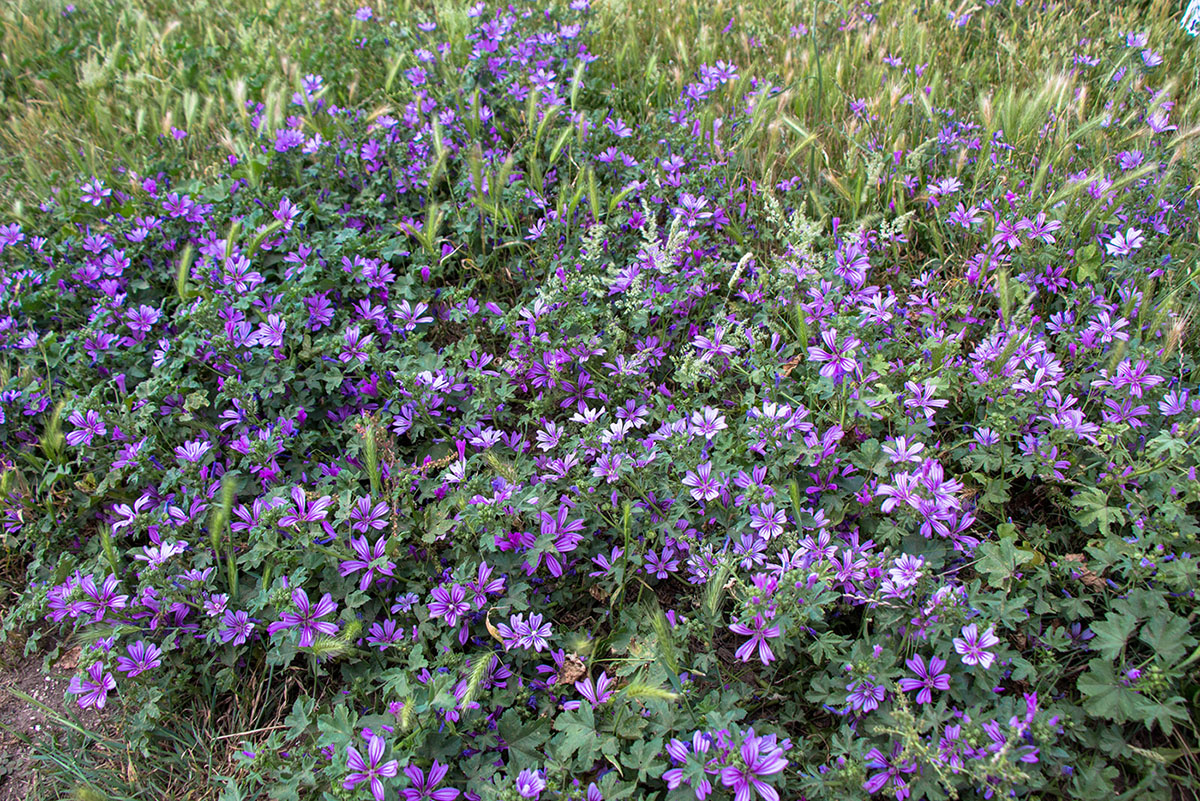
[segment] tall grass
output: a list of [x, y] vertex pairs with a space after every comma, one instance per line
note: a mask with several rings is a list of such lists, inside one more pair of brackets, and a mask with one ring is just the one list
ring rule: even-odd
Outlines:
[[[733, 160], [748, 180], [770, 181], [797, 175], [841, 199], [852, 217], [881, 201], [895, 200], [893, 187], [875, 194], [863, 191], [874, 169], [864, 142], [882, 139], [890, 150], [910, 149], [935, 138], [948, 110], [977, 109], [981, 141], [1002, 127], [1012, 163], [1037, 163], [1052, 173], [1069, 166], [1070, 147], [1106, 154], [1113, 141], [1098, 124], [1106, 105], [1144, 90], [1135, 69], [1101, 93], [1079, 79], [1080, 61], [1130, 31], [1148, 31], [1161, 43], [1176, 120], [1196, 119], [1200, 52], [1178, 28], [1177, 2], [1158, 0], [1139, 6], [1066, 2], [1028, 3], [975, 10], [982, 22], [958, 28], [948, 21], [974, 4], [888, 0], [865, 7], [830, 0], [744, 3], [661, 0], [600, 0], [595, 51], [607, 55], [596, 67], [610, 85], [608, 100], [617, 112], [636, 120], [675, 101], [700, 65], [731, 61], [744, 78], [723, 87], [730, 104], [745, 94], [750, 75], [767, 76], [781, 92], [757, 104]], [[218, 151], [237, 152], [246, 133], [235, 124], [248, 97], [279, 113], [305, 73], [319, 72], [344, 93], [333, 102], [376, 108], [386, 103], [403, 57], [399, 48], [385, 58], [359, 45], [354, 2], [207, 0], [183, 5], [152, 0], [67, 5], [49, 0], [15, 0], [0, 11], [0, 180], [7, 196], [19, 201], [45, 198], [61, 175], [102, 175], [120, 167], [146, 172], [169, 165], [203, 171]], [[417, 4], [410, 1], [374, 5], [374, 16], [396, 20], [397, 43], [418, 12], [436, 18], [451, 41], [465, 29], [466, 13], [452, 3]], [[865, 12], [889, 22], [863, 34]], [[1040, 133], [1050, 112], [1062, 121], [1047, 138]], [[864, 100], [869, 120], [851, 117], [848, 108]], [[972, 169], [983, 171], [992, 152], [985, 148]], [[810, 212], [827, 211], [814, 190]], [[888, 66], [884, 57], [900, 57], [903, 66]], [[172, 137], [172, 128], [188, 132], [181, 142]], [[893, 79], [908, 70], [906, 85]]]
[[[8, 196], [26, 200], [44, 197], [62, 174], [106, 175], [120, 166], [145, 172], [161, 167], [191, 167], [198, 172], [214, 160], [213, 147], [233, 151], [238, 130], [231, 127], [247, 97], [272, 101], [280, 109], [308, 71], [321, 71], [341, 87], [373, 87], [361, 93], [365, 102], [385, 84], [378, 54], [356, 47], [355, 4], [341, 0], [316, 4], [294, 0], [205, 0], [181, 4], [153, 0], [81, 2], [73, 6], [48, 0], [15, 0], [0, 9], [0, 152], [0, 179]], [[393, 12], [402, 19], [409, 14], [410, 3], [393, 3]], [[173, 128], [188, 133], [181, 141], [172, 136]], [[349, 92], [337, 102], [355, 102]]]

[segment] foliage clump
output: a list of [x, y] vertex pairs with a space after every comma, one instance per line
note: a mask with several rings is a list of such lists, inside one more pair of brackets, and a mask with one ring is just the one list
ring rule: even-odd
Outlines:
[[[924, 59], [931, 30], [969, 66], [981, 39], [1037, 22], [1039, 10], [1014, 2], [919, 21], [899, 4], [865, 5], [793, 27], [781, 50], [813, 70], [816, 92], [797, 96], [793, 60], [759, 56], [762, 19], [735, 15], [703, 64], [643, 38], [634, 9], [625, 23], [578, 0], [565, 7], [450, 10], [389, 20], [367, 7], [342, 20], [355, 50], [388, 54], [383, 107], [353, 103], [353, 88], [313, 69], [286, 100], [242, 99], [217, 169], [207, 175], [120, 165], [71, 180], [0, 228], [0, 503], [4, 542], [28, 563], [9, 625], [44, 624], [28, 644], [81, 643], [72, 698], [120, 718], [129, 767], [88, 777], [117, 794], [170, 782], [164, 737], [183, 743], [189, 718], [212, 729], [186, 747], [219, 763], [209, 790], [230, 798], [718, 798], [1169, 797], [1173, 787], [1192, 787], [1200, 651], [1195, 606], [1200, 396], [1195, 384], [1196, 242], [1195, 151], [1182, 121], [1198, 102], [1171, 82], [1146, 33], [1083, 39], [1068, 69], [1037, 87], [982, 95], [974, 107]], [[871, 69], [837, 106], [832, 77], [856, 59]], [[630, 50], [651, 57], [630, 94]]]

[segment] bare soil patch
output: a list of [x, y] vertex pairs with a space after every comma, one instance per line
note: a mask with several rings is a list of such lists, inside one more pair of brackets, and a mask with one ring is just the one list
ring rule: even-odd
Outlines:
[[66, 695], [66, 690], [79, 662], [79, 650], [77, 646], [64, 652], [47, 673], [43, 669], [43, 653], [22, 657], [21, 637], [16, 643], [10, 642], [7, 652], [0, 656], [0, 801], [18, 801], [37, 796], [39, 777], [30, 753], [31, 745], [54, 731], [58, 726], [44, 711], [16, 696], [9, 690], [16, 689], [61, 714], [71, 705], [71, 714], [85, 727], [96, 727], [103, 718], [103, 711], [78, 710]]

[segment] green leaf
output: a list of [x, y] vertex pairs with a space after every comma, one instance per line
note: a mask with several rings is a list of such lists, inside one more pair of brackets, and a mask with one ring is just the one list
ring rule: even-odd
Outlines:
[[1142, 713], [1141, 717], [1143, 724], [1149, 727], [1152, 723], [1157, 722], [1164, 733], [1168, 735], [1172, 733], [1175, 721], [1184, 722], [1190, 721], [1187, 710], [1183, 706], [1183, 699], [1176, 696], [1162, 702], [1153, 702], [1148, 699], [1142, 705]]
[[302, 696], [296, 699], [291, 712], [285, 719], [284, 724], [289, 727], [285, 739], [292, 740], [297, 738], [309, 727], [311, 720], [311, 715], [315, 707], [316, 699], [310, 696]]
[[1009, 482], [1002, 478], [988, 478], [986, 481], [986, 487], [984, 492], [980, 497], [980, 502], [1000, 505], [1008, 502], [1010, 497], [1009, 492]]
[[647, 777], [651, 775], [658, 776], [666, 767], [660, 756], [663, 750], [664, 742], [662, 736], [633, 742], [630, 746], [629, 750], [621, 760], [622, 764], [631, 768], [636, 768], [638, 772], [637, 779], [639, 783], [646, 781]]
[[1188, 634], [1188, 624], [1185, 618], [1171, 614], [1169, 616], [1161, 615], [1152, 618], [1142, 629], [1139, 634], [1139, 639], [1154, 649], [1158, 657], [1168, 664], [1175, 662], [1196, 645], [1197, 640]]
[[594, 714], [590, 703], [583, 702], [578, 710], [561, 714], [554, 720], [554, 728], [563, 734], [555, 740], [556, 755], [564, 762], [574, 758], [579, 765], [586, 769], [591, 767], [597, 757], [600, 747], [600, 738], [595, 725]]
[[1141, 698], [1137, 693], [1119, 684], [1114, 673], [1112, 664], [1105, 658], [1099, 658], [1089, 663], [1089, 670], [1078, 679], [1077, 688], [1084, 696], [1083, 707], [1088, 714], [1108, 719], [1118, 723], [1124, 723], [1137, 717]]
[[1095, 525], [1103, 536], [1109, 536], [1112, 523], [1121, 524], [1125, 519], [1122, 509], [1109, 506], [1107, 493], [1095, 487], [1090, 487], [1082, 490], [1070, 500], [1077, 511], [1075, 519], [1081, 525]]
[[510, 708], [501, 719], [498, 732], [508, 746], [508, 753], [517, 769], [538, 767], [544, 760], [540, 747], [549, 737], [550, 722], [542, 718], [522, 724], [518, 710]]
[[977, 567], [978, 571], [988, 576], [990, 585], [994, 587], [1003, 587], [1020, 566], [1033, 560], [1035, 554], [1018, 548], [1015, 542], [1016, 537], [1006, 537], [997, 542], [987, 542], [979, 550], [981, 555]]
[[338, 747], [354, 740], [356, 736], [354, 730], [357, 719], [356, 714], [352, 721], [350, 712], [345, 705], [339, 705], [333, 710], [331, 715], [321, 716], [318, 720], [318, 726], [320, 733], [317, 743], [318, 747], [330, 745]]
[[1108, 660], [1113, 661], [1118, 659], [1124, 648], [1126, 642], [1137, 626], [1138, 619], [1111, 611], [1103, 621], [1094, 621], [1090, 627], [1095, 636], [1090, 645]]
[[1094, 281], [1098, 276], [1098, 268], [1101, 261], [1098, 248], [1094, 243], [1077, 250], [1075, 262], [1075, 280], [1079, 282]]
[[222, 790], [220, 795], [218, 801], [244, 801], [247, 797], [243, 792], [235, 779], [226, 777], [215, 777], [225, 782], [225, 786]]

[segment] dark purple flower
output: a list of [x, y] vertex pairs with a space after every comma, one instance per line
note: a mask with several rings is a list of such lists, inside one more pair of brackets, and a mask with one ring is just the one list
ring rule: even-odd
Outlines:
[[66, 442], [73, 446], [90, 445], [95, 436], [104, 436], [107, 432], [106, 426], [96, 411], [87, 409], [86, 413], [74, 412], [69, 416], [68, 421], [77, 428], [66, 435]]
[[867, 713], [876, 710], [887, 694], [885, 688], [874, 684], [870, 681], [862, 680], [851, 683], [846, 688], [848, 692], [847, 701], [853, 710]]
[[113, 674], [104, 672], [104, 665], [98, 661], [87, 668], [88, 678], [82, 679], [77, 676], [71, 679], [68, 689], [69, 693], [79, 695], [78, 704], [82, 709], [93, 706], [99, 709], [104, 708], [107, 698], [107, 694], [117, 686]]
[[894, 785], [896, 798], [900, 801], [908, 797], [909, 791], [903, 775], [915, 772], [918, 766], [910, 762], [898, 761], [897, 757], [902, 753], [903, 746], [898, 743], [893, 746], [890, 758], [886, 757], [877, 748], [873, 748], [866, 756], [866, 766], [879, 772], [868, 778], [863, 787], [868, 792], [873, 794], [879, 792], [890, 782]]
[[405, 801], [452, 801], [459, 796], [460, 791], [453, 788], [446, 788], [434, 789], [444, 778], [448, 771], [448, 766], [441, 764], [435, 759], [429, 771], [428, 778], [419, 767], [411, 764], [403, 770], [414, 786], [402, 791]]
[[762, 615], [756, 615], [753, 621], [753, 625], [738, 623], [732, 623], [729, 627], [734, 633], [752, 637], [737, 649], [735, 656], [743, 661], [748, 661], [757, 647], [759, 660], [765, 665], [776, 659], [767, 641], [770, 638], [776, 638], [781, 636], [781, 629], [777, 626], [768, 626]]
[[[599, 678], [594, 681], [590, 678], [575, 682], [574, 686], [594, 707], [605, 703], [612, 698], [614, 692], [611, 688], [613, 682], [603, 671]], [[563, 702], [563, 708], [570, 711], [578, 710], [583, 702], [576, 700]]]
[[236, 612], [229, 610], [225, 610], [222, 622], [222, 627], [219, 631], [218, 635], [222, 643], [232, 642], [235, 647], [244, 644], [255, 628], [254, 622], [250, 619], [247, 612], [240, 610]]
[[440, 586], [435, 588], [431, 591], [434, 600], [429, 603], [428, 607], [431, 617], [435, 618], [442, 617], [451, 628], [456, 625], [460, 616], [465, 614], [470, 610], [470, 605], [466, 600], [466, 591], [461, 585], [455, 584], [448, 589]]
[[519, 796], [523, 798], [535, 801], [540, 797], [540, 793], [545, 789], [546, 783], [541, 771], [537, 770], [523, 769], [519, 774], [515, 782], [515, 786]]
[[96, 586], [95, 579], [90, 575], [82, 578], [78, 586], [87, 598], [79, 603], [82, 612], [93, 615], [93, 622], [100, 622], [111, 611], [125, 608], [128, 601], [128, 595], [118, 593], [119, 586], [116, 577], [112, 575], [107, 576], [100, 587]]
[[995, 636], [994, 627], [990, 627], [982, 633], [978, 632], [977, 625], [973, 623], [961, 628], [962, 638], [953, 638], [953, 643], [956, 653], [961, 655], [963, 663], [972, 666], [979, 665], [985, 669], [990, 668], [995, 658], [995, 654], [987, 650], [999, 644], [1000, 640]]
[[381, 537], [375, 542], [373, 547], [368, 545], [367, 538], [364, 536], [356, 538], [351, 538], [350, 543], [358, 558], [342, 561], [339, 566], [339, 572], [343, 577], [359, 571], [366, 570], [359, 582], [359, 590], [365, 592], [375, 579], [376, 570], [379, 574], [391, 577], [394, 573], [395, 563], [386, 558], [386, 537]]
[[380, 530], [387, 527], [386, 519], [388, 512], [387, 503], [381, 502], [372, 505], [370, 496], [357, 499], [351, 510], [350, 517], [353, 531], [365, 534], [370, 529]]
[[916, 655], [906, 660], [906, 666], [916, 674], [918, 678], [903, 678], [898, 681], [902, 691], [920, 690], [915, 698], [918, 704], [930, 703], [932, 699], [932, 690], [948, 690], [950, 686], [950, 676], [943, 672], [946, 665], [946, 661], [936, 656], [930, 656], [928, 668], [921, 656]]
[[162, 650], [155, 645], [140, 640], [127, 647], [128, 656], [118, 656], [118, 670], [126, 673], [131, 678], [145, 671], [161, 665]]
[[398, 760], [394, 760], [381, 764], [385, 748], [385, 742], [380, 735], [371, 735], [368, 744], [367, 760], [352, 746], [346, 746], [348, 768], [352, 771], [343, 782], [343, 789], [352, 789], [363, 781], [369, 781], [372, 794], [377, 801], [385, 801], [385, 789], [380, 778], [397, 776], [399, 768]]
[[268, 625], [268, 635], [272, 636], [280, 631], [299, 627], [300, 632], [299, 647], [309, 647], [314, 643], [316, 633], [331, 635], [337, 634], [338, 626], [335, 622], [318, 620], [321, 618], [334, 613], [337, 608], [329, 593], [325, 593], [315, 606], [311, 604], [305, 591], [297, 587], [292, 594], [292, 600], [299, 612], [285, 612], [279, 621]]
[[718, 479], [712, 475], [712, 462], [705, 462], [698, 465], [695, 471], [688, 470], [681, 483], [685, 486], [690, 487], [692, 497], [698, 501], [709, 501], [720, 497], [720, 488]]
[[299, 522], [320, 522], [325, 520], [329, 506], [334, 502], [331, 496], [323, 496], [313, 501], [309, 502], [304, 491], [301, 487], [297, 486], [291, 489], [291, 497], [295, 505], [295, 510], [280, 518], [279, 525], [286, 527], [293, 527]]
[[775, 788], [762, 781], [762, 777], [781, 772], [788, 766], [788, 760], [783, 756], [784, 748], [776, 744], [775, 735], [756, 737], [753, 729], [749, 729], [740, 749], [741, 765], [730, 765], [721, 770], [720, 777], [723, 784], [735, 791], [735, 801], [753, 801], [755, 790], [766, 801], [779, 801], [779, 795]]

